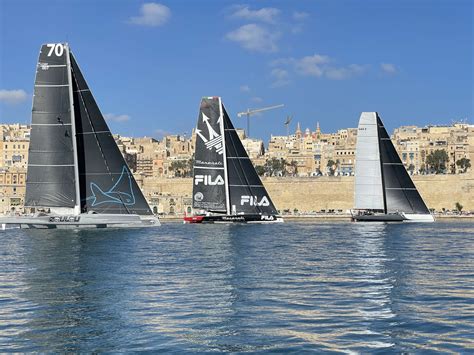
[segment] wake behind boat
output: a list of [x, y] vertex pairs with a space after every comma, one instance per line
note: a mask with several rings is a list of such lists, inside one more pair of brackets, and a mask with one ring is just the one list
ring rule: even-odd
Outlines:
[[25, 207], [36, 212], [29, 216], [0, 217], [0, 224], [15, 224], [25, 228], [73, 228], [142, 227], [159, 226], [160, 222], [153, 214], [125, 161], [103, 117], [71, 51], [67, 43], [44, 44], [41, 48], [36, 73], [33, 103], [25, 202]]
[[363, 112], [360, 117], [357, 136], [356, 152], [355, 189], [355, 209], [352, 215], [353, 221], [401, 222], [405, 221], [416, 222], [434, 222], [434, 219], [401, 161], [379, 116], [376, 112]]
[[202, 98], [196, 131], [195, 163], [193, 169], [193, 208], [196, 214], [184, 217], [184, 223], [252, 223], [283, 222], [252, 164], [223, 105], [220, 97]]

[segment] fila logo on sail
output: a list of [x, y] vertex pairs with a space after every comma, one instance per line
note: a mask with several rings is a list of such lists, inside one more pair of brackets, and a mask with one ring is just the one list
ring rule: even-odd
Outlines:
[[244, 195], [242, 196], [241, 197], [241, 205], [249, 204], [251, 206], [269, 206], [270, 204], [269, 200], [268, 200], [267, 196], [263, 196], [261, 200], [259, 201], [257, 196], [252, 196]]
[[213, 181], [212, 175], [195, 175], [194, 182], [195, 180], [195, 185], [200, 185], [198, 184], [203, 183], [205, 185], [213, 186], [218, 185], [224, 185], [224, 180], [222, 176], [220, 175], [216, 176], [214, 180]]
[[[214, 130], [209, 122], [210, 118], [208, 117], [202, 112], [202, 120], [206, 125], [208, 132], [208, 139], [203, 135], [202, 131], [196, 128], [196, 134], [202, 139], [205, 144], [206, 148], [210, 150], [215, 149], [219, 155], [222, 155], [224, 147], [223, 144], [222, 135], [218, 133]], [[222, 120], [222, 116], [220, 116], [216, 123], [220, 124]]]

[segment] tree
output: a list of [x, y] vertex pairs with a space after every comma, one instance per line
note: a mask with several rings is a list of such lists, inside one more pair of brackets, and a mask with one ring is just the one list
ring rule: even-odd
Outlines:
[[286, 160], [282, 158], [278, 159], [274, 157], [266, 160], [264, 167], [266, 173], [270, 176], [276, 176], [280, 174], [283, 176], [286, 175], [286, 168], [287, 164]]
[[330, 159], [327, 163], [328, 173], [329, 176], [333, 176], [335, 173], [337, 167], [337, 163], [334, 161]]
[[427, 155], [426, 159], [426, 163], [429, 167], [430, 172], [433, 172], [437, 174], [441, 173], [445, 173], [446, 169], [446, 165], [449, 159], [447, 152], [443, 149], [439, 149], [441, 150], [436, 150]]
[[463, 206], [464, 205], [462, 205], [458, 202], [456, 202], [455, 207], [458, 212], [462, 212]]
[[463, 157], [463, 158], [458, 160], [456, 163], [457, 166], [461, 169], [462, 169], [463, 174], [464, 173], [468, 172], [467, 171], [471, 166], [470, 159]]
[[415, 168], [414, 164], [410, 164], [408, 168], [406, 169], [411, 173], [409, 174], [413, 175], [413, 173], [415, 169]]
[[297, 161], [293, 160], [288, 164], [287, 165], [289, 168], [290, 166], [291, 172], [294, 175], [296, 175], [298, 170], [297, 167]]
[[171, 162], [171, 164], [168, 170], [174, 171], [174, 176], [177, 177], [184, 177], [188, 175], [189, 173], [189, 161], [179, 160], [175, 160]]
[[257, 173], [259, 176], [263, 176], [265, 173], [265, 167], [260, 165], [256, 165], [258, 166], [255, 166], [255, 169]]

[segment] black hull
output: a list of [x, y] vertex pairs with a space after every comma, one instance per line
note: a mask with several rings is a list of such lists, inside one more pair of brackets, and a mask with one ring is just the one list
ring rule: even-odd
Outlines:
[[396, 214], [380, 214], [378, 215], [354, 215], [352, 216], [352, 220], [356, 222], [402, 222], [406, 220], [402, 215]]
[[191, 223], [247, 223], [268, 223], [283, 222], [282, 217], [275, 215], [266, 215], [251, 214], [247, 215], [215, 215], [205, 216], [185, 217], [184, 222]]

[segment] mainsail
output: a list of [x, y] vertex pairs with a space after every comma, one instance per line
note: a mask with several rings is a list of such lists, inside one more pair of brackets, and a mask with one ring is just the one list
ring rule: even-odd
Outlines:
[[411, 214], [426, 214], [430, 213], [403, 164], [377, 112], [363, 112], [360, 117], [356, 150], [355, 204], [355, 208], [379, 211], [386, 213], [394, 213], [401, 212]]
[[41, 47], [36, 73], [33, 101], [31, 130], [27, 173], [25, 207], [53, 207], [74, 208], [77, 202], [75, 186], [73, 131], [71, 118], [70, 81], [68, 58], [69, 54], [66, 46], [49, 44]]
[[30, 207], [38, 207], [75, 208], [75, 213], [93, 212], [98, 213], [152, 215], [151, 210], [119, 150], [109, 129], [67, 44], [48, 44], [42, 46], [36, 74], [28, 168], [25, 206]]
[[214, 212], [225, 213], [229, 215], [244, 214], [277, 214], [276, 209], [253, 166], [219, 97], [202, 98], [196, 133], [196, 142], [193, 187], [193, 208]]

